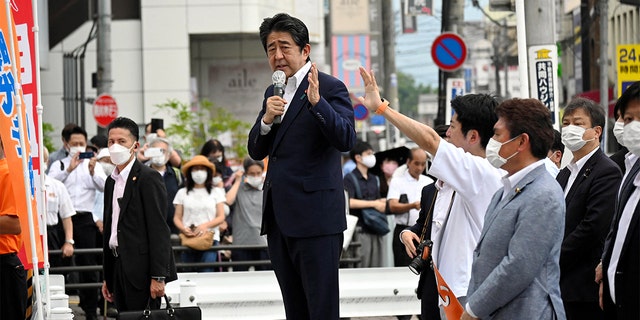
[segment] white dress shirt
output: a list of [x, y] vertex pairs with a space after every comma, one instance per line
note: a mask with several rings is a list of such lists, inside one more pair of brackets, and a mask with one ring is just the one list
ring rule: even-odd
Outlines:
[[118, 247], [118, 241], [117, 234], [120, 211], [120, 205], [118, 200], [122, 198], [124, 194], [124, 189], [125, 189], [127, 180], [133, 165], [135, 162], [135, 158], [129, 162], [124, 169], [120, 173], [117, 167], [114, 170], [110, 176], [115, 180], [113, 193], [112, 204], [112, 218], [111, 233], [109, 241], [109, 247], [113, 249]]
[[596, 148], [576, 162], [573, 161], [567, 165], [567, 167], [571, 173], [567, 182], [564, 192], [565, 198], [570, 190], [578, 175], [578, 174], [584, 166], [585, 164], [593, 155], [599, 148]]
[[539, 166], [545, 164], [543, 159], [535, 162], [521, 169], [512, 175], [507, 175], [503, 176], [502, 180], [503, 186], [503, 190], [502, 199], [504, 199], [507, 195], [514, 187], [523, 178], [534, 169]]
[[560, 170], [557, 166], [552, 160], [547, 157], [545, 157], [544, 161], [545, 167], [548, 173], [554, 178], [556, 178]]
[[[281, 119], [284, 119], [289, 106], [300, 84], [304, 79], [307, 75], [311, 67], [311, 62], [309, 61], [298, 70], [292, 77], [288, 78], [284, 91], [283, 99], [289, 102], [285, 106], [284, 112]], [[261, 129], [260, 131], [261, 135], [265, 135], [269, 133], [273, 124], [266, 124], [261, 119]]]
[[63, 183], [46, 175], [45, 176], [46, 199], [47, 203], [47, 219], [46, 224], [49, 226], [54, 226], [58, 224], [59, 218], [64, 219], [75, 215], [76, 213], [69, 194]]
[[[408, 199], [408, 203], [412, 203], [416, 201], [420, 201], [423, 187], [433, 182], [433, 180], [425, 175], [419, 175], [418, 179], [414, 178], [407, 169], [402, 175], [392, 178], [389, 187], [387, 199], [399, 199], [401, 194], [406, 194]], [[419, 216], [419, 209], [411, 208], [408, 213], [398, 214], [394, 215], [395, 221], [397, 225], [405, 225], [409, 226], [414, 225]]]
[[[67, 157], [52, 164], [49, 170], [49, 177], [56, 179], [64, 183], [71, 198], [75, 210], [79, 212], [93, 212], [96, 194], [96, 191], [104, 191], [106, 176], [101, 165], [96, 163], [93, 176], [91, 175], [88, 167], [89, 163], [89, 159], [83, 159], [77, 167], [71, 173], [67, 172], [71, 158]], [[61, 170], [60, 162], [64, 163]]]
[[[505, 171], [495, 168], [484, 158], [470, 154], [448, 142], [441, 140], [437, 151], [434, 157], [429, 173], [445, 183], [440, 185], [441, 190], [434, 206], [434, 217], [431, 238], [434, 242], [432, 253], [432, 257], [442, 276], [446, 280], [456, 297], [466, 296], [471, 273], [473, 254], [483, 227], [485, 213], [493, 195], [501, 186], [500, 178]], [[446, 222], [444, 221], [451, 205], [451, 211]], [[453, 202], [451, 202], [451, 193], [456, 192]]]

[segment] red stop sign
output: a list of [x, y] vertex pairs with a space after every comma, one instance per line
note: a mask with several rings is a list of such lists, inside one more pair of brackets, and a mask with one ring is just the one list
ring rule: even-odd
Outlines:
[[117, 104], [114, 98], [110, 95], [106, 94], [101, 94], [95, 101], [93, 107], [93, 114], [96, 122], [99, 126], [103, 127], [107, 127], [118, 115], [118, 109]]

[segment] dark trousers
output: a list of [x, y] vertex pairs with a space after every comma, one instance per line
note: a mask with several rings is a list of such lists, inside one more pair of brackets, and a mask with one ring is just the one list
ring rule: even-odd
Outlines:
[[565, 309], [567, 320], [591, 320], [589, 319], [598, 320], [605, 318], [603, 310], [599, 306], [599, 302], [593, 301], [595, 302], [563, 302]]
[[[269, 255], [266, 249], [257, 250], [239, 249], [234, 249], [231, 254], [233, 262], [248, 261], [265, 260], [269, 260]], [[246, 271], [250, 268], [246, 264], [241, 266], [233, 266], [233, 271]], [[269, 270], [271, 269], [269, 265], [254, 265], [256, 271], [263, 270]]]
[[[65, 242], [63, 229], [61, 223], [51, 226], [47, 226], [47, 244], [49, 250], [61, 250], [61, 249]], [[61, 254], [49, 255], [49, 262], [51, 267], [69, 266], [72, 265], [72, 258], [63, 258]]]
[[440, 320], [440, 312], [436, 279], [434, 271], [430, 267], [425, 267], [420, 276], [419, 283], [417, 291], [418, 297], [421, 301], [421, 320]]
[[[89, 212], [77, 212], [72, 218], [74, 233], [75, 248], [79, 249], [92, 248], [97, 248], [96, 240], [98, 229], [93, 220], [93, 215]], [[83, 289], [79, 291], [80, 305], [88, 318], [95, 318], [98, 298], [98, 289]], [[75, 262], [77, 266], [93, 266], [97, 265], [97, 257], [93, 254], [80, 254], [75, 256]], [[84, 272], [79, 272], [79, 283], [98, 283], [98, 275], [96, 271], [86, 271]]]
[[274, 270], [282, 293], [287, 319], [304, 320], [339, 320], [339, 259], [342, 249], [343, 233], [305, 238], [298, 238], [288, 237], [282, 234], [272, 216], [269, 223], [268, 242], [268, 248]]
[[0, 255], [0, 319], [15, 319], [19, 320], [24, 319], [28, 303], [26, 276], [26, 272], [21, 262], [15, 253], [9, 253]]
[[407, 255], [404, 244], [400, 240], [399, 236], [402, 231], [409, 227], [406, 225], [402, 225], [396, 224], [393, 233], [392, 246], [394, 258], [394, 267], [404, 267], [408, 266], [412, 259]]
[[114, 286], [113, 290], [115, 302], [115, 305], [119, 312], [126, 311], [133, 311], [144, 310], [149, 302], [150, 309], [160, 309], [161, 299], [162, 298], [150, 299], [150, 278], [149, 280], [149, 284], [141, 288], [137, 288], [127, 281], [124, 271], [123, 265], [124, 261], [120, 258], [116, 258], [114, 272]]

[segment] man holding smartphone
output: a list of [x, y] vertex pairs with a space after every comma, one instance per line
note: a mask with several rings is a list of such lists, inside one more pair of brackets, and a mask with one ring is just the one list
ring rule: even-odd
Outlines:
[[[72, 218], [74, 234], [72, 240], [65, 240], [76, 248], [97, 248], [96, 240], [98, 229], [92, 213], [97, 190], [103, 193], [106, 177], [101, 165], [97, 165], [97, 159], [92, 152], [86, 152], [87, 140], [87, 132], [79, 126], [73, 126], [70, 130], [71, 134], [68, 142], [69, 148], [68, 156], [51, 164], [48, 176], [63, 182], [69, 193], [76, 213]], [[79, 291], [80, 305], [86, 314], [86, 319], [96, 319], [96, 314], [98, 293], [97, 289], [84, 289]], [[76, 256], [75, 261], [77, 266], [97, 265], [96, 256], [86, 254]], [[93, 283], [98, 282], [97, 272], [80, 272], [79, 279], [80, 283]]]
[[[150, 147], [150, 143], [157, 138], [167, 139], [166, 134], [164, 130], [163, 119], [152, 118], [150, 123], [145, 124], [145, 143], [140, 149], [136, 156], [139, 161], [146, 164], [152, 159], [145, 155], [146, 150]], [[182, 164], [182, 160], [180, 154], [174, 149], [172, 149], [169, 155], [168, 163], [172, 166], [176, 168], [180, 168]]]
[[407, 170], [400, 175], [391, 179], [389, 190], [387, 197], [391, 213], [395, 215], [396, 226], [393, 235], [393, 243], [394, 267], [404, 267], [409, 265], [411, 258], [406, 253], [404, 246], [400, 240], [399, 235], [401, 231], [413, 225], [419, 216], [421, 192], [423, 187], [433, 182], [433, 180], [422, 173], [425, 171], [427, 160], [426, 152], [419, 148], [412, 148], [408, 154], [407, 163]]

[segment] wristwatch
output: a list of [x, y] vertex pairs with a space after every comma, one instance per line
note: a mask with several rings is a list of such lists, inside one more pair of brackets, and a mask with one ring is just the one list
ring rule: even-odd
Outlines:
[[151, 277], [152, 279], [157, 281], [158, 282], [164, 283], [165, 279], [165, 277]]
[[74, 245], [75, 243], [76, 242], [72, 239], [68, 239], [64, 241], [66, 242], [64, 243], [70, 243], [68, 244]]

